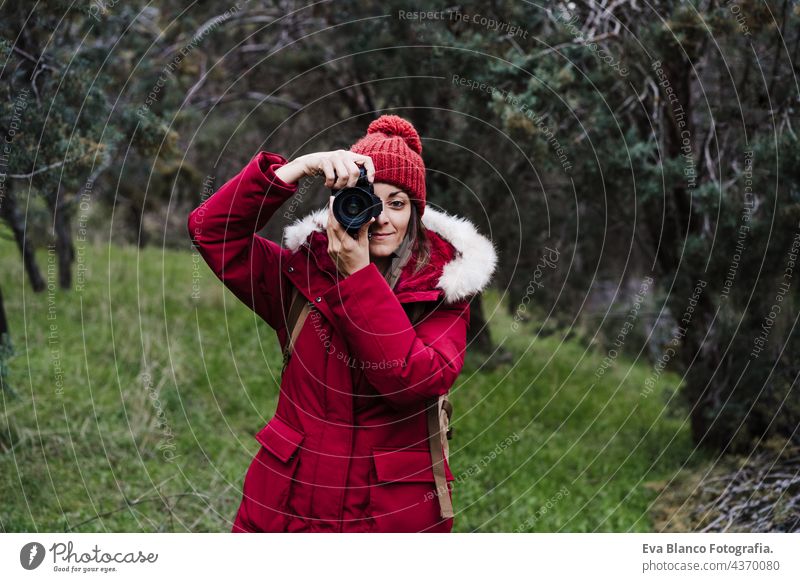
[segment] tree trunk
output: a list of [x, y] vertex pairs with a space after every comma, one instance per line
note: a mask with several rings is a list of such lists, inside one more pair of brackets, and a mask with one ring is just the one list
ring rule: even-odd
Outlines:
[[12, 345], [10, 337], [10, 332], [3, 302], [2, 290], [0, 288], [0, 391], [4, 391], [15, 398], [16, 393], [7, 381], [7, 369], [6, 362], [12, 353]]
[[2, 346], [10, 344], [10, 332], [6, 315], [3, 300], [2, 290], [0, 287], [0, 350], [2, 350]]
[[492, 352], [493, 348], [490, 331], [483, 313], [482, 302], [482, 295], [478, 294], [471, 302], [470, 311], [470, 321], [467, 333], [467, 341], [470, 348], [483, 353], [488, 354]]
[[147, 245], [148, 239], [143, 223], [144, 219], [144, 209], [131, 201], [128, 208], [128, 212], [129, 224], [137, 237], [137, 244], [139, 248], [143, 248]]
[[[669, 276], [677, 273], [675, 292], [671, 294], [669, 305], [676, 320], [680, 320], [697, 281], [690, 262], [681, 250], [686, 237], [699, 235], [702, 228], [701, 216], [693, 209], [689, 182], [680, 182], [671, 191], [672, 206], [664, 209], [673, 218], [672, 245], [661, 245], [658, 257], [662, 275]], [[693, 123], [690, 68], [680, 61], [664, 64], [664, 70], [673, 88], [682, 110], [678, 110], [667, 98], [664, 106], [666, 115], [665, 150], [670, 160], [686, 160], [683, 148], [683, 133], [688, 131], [692, 144], [691, 156], [696, 181], [693, 185], [695, 189], [700, 186], [697, 169], [699, 165], [694, 155], [700, 148], [694, 147], [699, 137]], [[708, 333], [707, 326], [713, 319], [715, 305], [704, 289], [698, 299], [690, 324], [687, 328], [678, 357], [684, 370], [691, 371], [692, 366], [698, 365], [697, 356], [704, 343], [717, 341], [712, 333]], [[706, 385], [704, 376], [687, 373], [684, 394], [691, 411], [690, 416], [691, 431], [694, 443], [698, 446], [705, 440], [713, 419], [708, 412], [710, 403], [708, 396], [710, 387]], [[680, 114], [686, 125], [679, 126]]]
[[34, 292], [40, 292], [44, 290], [46, 286], [45, 282], [35, 258], [34, 248], [27, 235], [25, 222], [18, 210], [13, 193], [9, 190], [6, 194], [0, 207], [0, 214], [10, 227], [14, 233], [15, 239], [22, 255], [24, 267], [27, 273]]
[[55, 247], [58, 259], [59, 275], [59, 283], [61, 288], [67, 290], [71, 289], [72, 277], [71, 269], [75, 258], [75, 251], [72, 238], [71, 225], [70, 217], [65, 205], [59, 204], [54, 211], [53, 215], [54, 223]]

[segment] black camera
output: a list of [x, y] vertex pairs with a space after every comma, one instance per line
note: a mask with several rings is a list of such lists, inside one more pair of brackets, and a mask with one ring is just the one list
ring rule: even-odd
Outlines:
[[338, 190], [332, 190], [334, 196], [333, 207], [333, 213], [335, 218], [353, 238], [357, 238], [359, 229], [374, 217], [378, 217], [382, 211], [382, 200], [374, 194], [373, 185], [368, 181], [366, 169], [361, 165], [359, 179], [355, 186]]

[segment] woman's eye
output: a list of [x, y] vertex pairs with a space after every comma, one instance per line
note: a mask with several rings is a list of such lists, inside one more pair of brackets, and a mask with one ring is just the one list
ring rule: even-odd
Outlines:
[[392, 201], [390, 204], [391, 207], [399, 209], [404, 207], [405, 203], [402, 201]]

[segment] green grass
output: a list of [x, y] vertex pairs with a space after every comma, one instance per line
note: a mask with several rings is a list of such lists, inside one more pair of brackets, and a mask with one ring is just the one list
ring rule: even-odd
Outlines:
[[[2, 286], [15, 349], [8, 378], [19, 397], [3, 394], [0, 416], [0, 531], [228, 531], [241, 497], [241, 481], [259, 445], [252, 437], [272, 415], [277, 399], [280, 352], [273, 331], [224, 288], [195, 253], [113, 246], [87, 246], [83, 256], [86, 273], [82, 291], [32, 293], [23, 277], [20, 258], [12, 242], [0, 241]], [[652, 531], [648, 508], [656, 495], [646, 482], [668, 480], [693, 452], [683, 414], [666, 411], [665, 402], [675, 391], [679, 379], [668, 374], [650, 398], [640, 398], [639, 390], [650, 369], [622, 358], [593, 386], [594, 372], [603, 356], [573, 340], [561, 343], [558, 334], [538, 339], [532, 326], [510, 335], [510, 317], [498, 307], [499, 294], [488, 293], [485, 300], [494, 338], [515, 355], [512, 362], [490, 369], [471, 357], [451, 395], [455, 407], [451, 462], [455, 477], [456, 531]], [[51, 265], [45, 252], [38, 253], [44, 272]]]

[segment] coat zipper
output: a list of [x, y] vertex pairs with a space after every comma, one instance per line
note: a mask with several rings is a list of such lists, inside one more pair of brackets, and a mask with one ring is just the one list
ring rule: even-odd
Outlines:
[[318, 270], [319, 271], [325, 273], [335, 286], [336, 282], [337, 283], [336, 279], [326, 270], [322, 268], [315, 254], [311, 248], [310, 244], [306, 240], [303, 244], [306, 248], [308, 252], [313, 258]]

